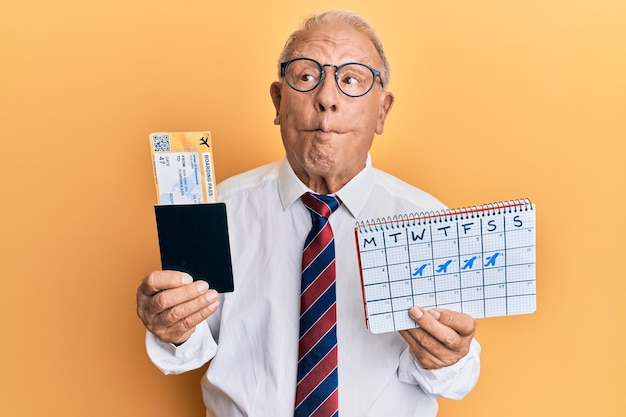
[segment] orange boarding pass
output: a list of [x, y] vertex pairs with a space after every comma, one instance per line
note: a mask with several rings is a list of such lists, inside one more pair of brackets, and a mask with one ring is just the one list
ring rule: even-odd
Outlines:
[[213, 154], [210, 131], [200, 132], [175, 132], [153, 133], [149, 134], [155, 183], [159, 205], [216, 203], [217, 200], [213, 162]]

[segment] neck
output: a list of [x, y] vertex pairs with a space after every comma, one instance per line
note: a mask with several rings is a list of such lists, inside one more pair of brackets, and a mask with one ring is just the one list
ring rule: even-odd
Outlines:
[[[332, 167], [314, 167], [317, 169], [308, 169], [302, 164], [296, 164], [288, 159], [289, 163], [298, 179], [310, 189], [316, 193], [323, 194], [333, 194], [337, 192], [356, 176], [360, 172], [365, 168], [366, 162], [364, 161], [360, 164], [346, 164], [342, 167], [347, 169], [336, 168], [342, 164], [336, 164]], [[357, 170], [355, 166], [361, 166]]]
[[311, 175], [305, 172], [296, 172], [296, 176], [310, 189], [316, 193], [321, 194], [333, 194], [340, 190], [341, 188], [351, 180], [353, 176], [349, 178], [343, 178], [339, 176], [323, 176]]

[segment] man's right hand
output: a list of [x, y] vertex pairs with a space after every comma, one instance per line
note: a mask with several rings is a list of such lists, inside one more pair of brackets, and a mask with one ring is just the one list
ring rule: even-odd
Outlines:
[[180, 344], [187, 340], [194, 331], [195, 327], [216, 311], [219, 305], [218, 294], [215, 290], [209, 289], [208, 283], [204, 281], [193, 282], [192, 277], [185, 273], [176, 271], [155, 271], [146, 276], [137, 289], [137, 313], [147, 329], [166, 343]]

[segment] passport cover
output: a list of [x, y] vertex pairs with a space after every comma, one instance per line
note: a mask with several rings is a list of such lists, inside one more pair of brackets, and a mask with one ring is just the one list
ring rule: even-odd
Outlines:
[[210, 203], [212, 204], [155, 205], [155, 212], [160, 250], [162, 269], [182, 271], [191, 275], [194, 280], [203, 280], [209, 283], [210, 287], [221, 293], [234, 291], [231, 257], [226, 212], [226, 207], [224, 203]]

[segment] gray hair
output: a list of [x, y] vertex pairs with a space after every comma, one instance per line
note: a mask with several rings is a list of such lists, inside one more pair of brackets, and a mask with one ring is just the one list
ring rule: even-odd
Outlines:
[[280, 68], [280, 64], [290, 59], [291, 57], [293, 46], [301, 37], [305, 32], [323, 25], [331, 23], [341, 23], [349, 25], [369, 38], [375, 47], [383, 64], [383, 68], [381, 69], [382, 83], [385, 87], [389, 82], [390, 78], [390, 66], [385, 54], [382, 43], [373, 26], [364, 18], [354, 13], [343, 10], [329, 10], [306, 18], [302, 23], [299, 30], [292, 33], [287, 40], [278, 62], [279, 78], [281, 77]]

